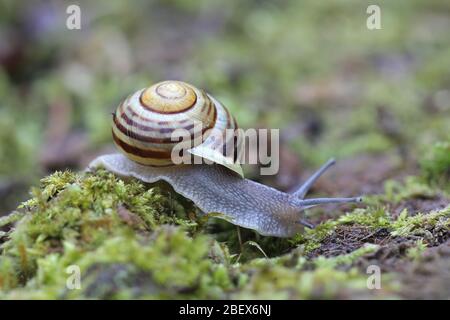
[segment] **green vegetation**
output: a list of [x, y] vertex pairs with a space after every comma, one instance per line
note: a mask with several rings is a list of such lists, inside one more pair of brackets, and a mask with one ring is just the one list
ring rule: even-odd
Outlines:
[[[272, 258], [265, 258], [259, 249], [240, 251], [236, 236], [222, 241], [217, 240], [219, 236], [209, 230], [231, 225], [215, 218], [204, 221], [191, 205], [172, 192], [134, 180], [124, 181], [103, 170], [93, 173], [58, 172], [42, 179], [40, 188], [33, 189], [34, 196], [23, 204], [11, 215], [0, 220], [0, 226], [15, 226], [2, 234], [0, 262], [0, 297], [5, 298], [267, 298], [311, 298], [354, 297], [361, 295], [379, 297], [400, 297], [402, 283], [386, 282], [381, 292], [368, 290], [366, 285], [367, 275], [359, 262], [399, 239], [406, 238], [415, 239], [406, 252], [398, 254], [397, 259], [407, 257], [417, 261], [428, 246], [436, 246], [443, 242], [450, 229], [450, 206], [442, 210], [408, 216], [406, 208], [396, 219], [391, 218], [388, 211], [374, 204], [364, 209], [356, 209], [334, 220], [330, 220], [292, 239], [279, 239], [271, 246], [266, 245], [269, 238], [261, 239], [253, 232], [251, 241], [261, 247]], [[68, 277], [67, 268], [74, 265], [79, 266], [82, 277], [82, 289], [70, 291], [66, 286]], [[351, 236], [360, 237], [353, 247], [341, 248], [329, 245], [343, 243]], [[395, 277], [395, 269], [382, 277]], [[230, 228], [227, 234], [236, 233], [236, 229]], [[349, 227], [345, 236], [339, 232]]]
[[437, 142], [429, 151], [421, 162], [422, 169], [424, 177], [428, 182], [445, 188], [447, 192], [450, 192], [450, 142]]

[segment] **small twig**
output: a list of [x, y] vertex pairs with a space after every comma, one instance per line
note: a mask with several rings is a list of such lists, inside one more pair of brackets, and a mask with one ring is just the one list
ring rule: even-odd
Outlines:
[[247, 244], [255, 247], [264, 255], [266, 259], [269, 259], [267, 255], [264, 251], [260, 246], [259, 244], [253, 241], [248, 241], [244, 243], [244, 245]]
[[359, 241], [363, 241], [375, 235], [378, 231], [375, 231], [366, 236], [361, 239], [359, 239]]
[[237, 263], [240, 259], [243, 253], [243, 247], [241, 235], [240, 231], [240, 227], [237, 225], [236, 224], [237, 235], [239, 244], [240, 252], [236, 260]]

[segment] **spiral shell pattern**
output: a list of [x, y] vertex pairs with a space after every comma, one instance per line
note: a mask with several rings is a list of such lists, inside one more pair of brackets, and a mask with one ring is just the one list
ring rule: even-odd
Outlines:
[[[216, 153], [225, 152], [226, 138], [223, 145], [217, 145], [215, 137], [206, 134], [214, 128], [213, 132], [223, 132], [227, 129], [237, 130], [236, 121], [224, 106], [211, 96], [191, 85], [180, 81], [164, 81], [147, 88], [142, 89], [129, 96], [124, 102], [120, 104], [113, 116], [112, 134], [115, 144], [128, 158], [140, 164], [151, 166], [169, 166], [173, 165], [171, 158], [172, 150], [179, 141], [173, 139], [173, 134], [176, 129], [184, 129], [189, 133], [194, 149], [205, 146]], [[196, 139], [203, 135], [204, 139]]]

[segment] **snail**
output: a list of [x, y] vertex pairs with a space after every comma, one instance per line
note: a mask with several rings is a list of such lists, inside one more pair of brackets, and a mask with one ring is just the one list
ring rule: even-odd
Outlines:
[[[301, 231], [303, 227], [315, 227], [302, 217], [305, 209], [321, 204], [359, 202], [363, 200], [359, 197], [349, 198], [327, 198], [303, 199], [313, 183], [335, 162], [332, 158], [318, 170], [301, 186], [293, 192], [285, 193], [268, 186], [244, 178], [239, 164], [236, 160], [236, 153], [240, 143], [235, 143], [230, 157], [226, 138], [219, 143], [217, 137], [227, 129], [232, 131], [237, 129], [236, 121], [223, 105], [212, 96], [189, 84], [179, 81], [164, 81], [138, 91], [128, 97], [117, 109], [113, 115], [112, 128], [113, 140], [121, 153], [100, 156], [92, 161], [87, 168], [92, 169], [101, 167], [122, 177], [133, 177], [149, 184], [162, 180], [170, 184], [176, 192], [189, 199], [201, 210], [206, 213], [218, 213], [218, 217], [225, 219], [236, 225], [252, 229], [265, 236], [290, 237]], [[203, 124], [202, 133], [206, 132], [205, 128], [215, 130], [216, 134], [206, 135], [199, 143], [193, 143], [187, 151], [192, 156], [206, 159], [211, 163], [191, 164], [176, 164], [171, 157], [173, 149], [178, 140], [174, 142], [171, 136], [177, 128], [184, 128], [192, 138], [197, 132], [194, 124], [197, 120]]]

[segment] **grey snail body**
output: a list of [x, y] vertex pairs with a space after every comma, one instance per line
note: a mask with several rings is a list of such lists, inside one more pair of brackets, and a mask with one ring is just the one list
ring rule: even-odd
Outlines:
[[[167, 140], [157, 138], [158, 130], [148, 126], [143, 128], [153, 135], [144, 143], [136, 140], [143, 137], [144, 130], [139, 130], [139, 135], [133, 132], [134, 127], [118, 126], [117, 117], [127, 118], [127, 105], [121, 104], [114, 116], [113, 129], [114, 139], [122, 153], [100, 156], [89, 164], [90, 169], [102, 167], [122, 177], [132, 177], [148, 183], [153, 183], [162, 180], [170, 184], [176, 192], [189, 199], [205, 213], [218, 213], [220, 217], [234, 224], [257, 231], [261, 235], [281, 237], [289, 237], [301, 231], [304, 226], [313, 227], [302, 218], [304, 209], [321, 204], [332, 203], [360, 202], [362, 198], [335, 198], [303, 199], [310, 187], [335, 161], [330, 160], [293, 193], [285, 193], [265, 185], [243, 178], [238, 164], [228, 162], [224, 165], [219, 151], [225, 150], [222, 145], [215, 146], [208, 141], [209, 136], [201, 143], [193, 146], [194, 152], [202, 148], [212, 148], [215, 152], [206, 154], [213, 163], [171, 165], [170, 160], [163, 157], [173, 145], [164, 145]], [[135, 117], [146, 119], [154, 118], [153, 124], [164, 124], [169, 118], [160, 119], [161, 115], [176, 114], [177, 110], [185, 111], [194, 109], [203, 110], [205, 114], [215, 113], [214, 117], [208, 118], [207, 126], [218, 125], [219, 129], [230, 128], [237, 128], [236, 123], [226, 109], [213, 98], [192, 86], [178, 81], [165, 81], [140, 92], [131, 102], [127, 99], [128, 106], [134, 103], [152, 103], [151, 107], [144, 107], [140, 110], [134, 106]], [[183, 93], [189, 92], [192, 87], [192, 94], [203, 94], [203, 98], [189, 97], [190, 106], [182, 103]], [[206, 112], [204, 107], [194, 105], [200, 100], [206, 101], [210, 108], [216, 108], [216, 110]], [[157, 155], [157, 161], [143, 157], [143, 155]], [[159, 91], [164, 93], [162, 98], [157, 97]], [[131, 120], [123, 123], [137, 124]], [[151, 93], [150, 97], [146, 97], [144, 93]], [[169, 113], [161, 113], [160, 105], [164, 111]], [[158, 148], [162, 148], [163, 152], [158, 153]], [[182, 117], [177, 122], [184, 121]], [[213, 157], [219, 157], [216, 162]], [[136, 148], [142, 148], [144, 152]], [[223, 116], [221, 120], [220, 112]]]

